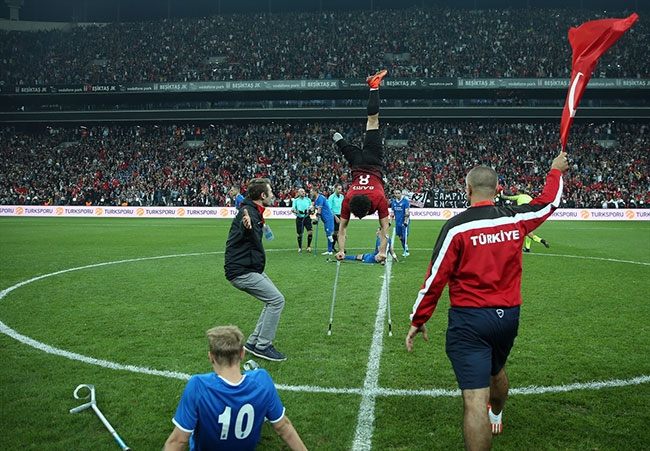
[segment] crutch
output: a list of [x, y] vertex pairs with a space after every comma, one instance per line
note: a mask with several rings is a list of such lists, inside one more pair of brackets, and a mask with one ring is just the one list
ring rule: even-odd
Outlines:
[[[315, 226], [316, 227], [315, 238], [315, 243], [313, 252], [313, 256], [316, 256], [318, 251], [318, 239], [320, 222], [317, 218]], [[312, 220], [312, 225], [314, 225], [313, 222]], [[318, 218], [317, 216], [314, 217]], [[310, 220], [311, 222], [311, 217]]]
[[390, 294], [390, 290], [389, 285], [390, 284], [386, 283], [386, 289], [387, 305], [388, 325], [388, 336], [392, 338], [392, 323], [391, 315]]
[[[127, 446], [108, 421], [97, 406], [96, 401], [94, 385], [88, 384], [81, 384], [75, 389], [74, 394], [75, 399], [85, 399], [90, 397], [90, 401], [82, 405], [70, 410], [71, 415], [85, 410], [89, 408], [93, 409], [99, 418], [117, 442], [123, 451], [131, 451], [131, 448]], [[77, 393], [84, 388], [90, 391], [89, 395], [82, 397]]]
[[408, 253], [407, 252], [408, 246], [408, 240], [410, 221], [407, 221], [407, 225], [404, 229], [404, 254]]
[[339, 276], [339, 272], [341, 263], [341, 260], [338, 260], [333, 290], [332, 302], [330, 316], [328, 331], [328, 335], [331, 335], [332, 331], [332, 326], [334, 310], [336, 296], [337, 286]]

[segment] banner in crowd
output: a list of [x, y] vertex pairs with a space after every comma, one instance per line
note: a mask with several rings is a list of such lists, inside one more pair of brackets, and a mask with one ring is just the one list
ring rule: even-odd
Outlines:
[[[85, 206], [7, 206], [0, 206], [0, 216], [7, 217], [89, 217], [96, 218], [100, 217], [115, 218], [203, 218], [222, 219], [233, 218], [238, 210], [232, 207], [129, 207]], [[579, 221], [590, 220], [650, 221], [650, 209], [557, 209], [549, 220], [564, 220]], [[466, 210], [466, 208], [419, 208], [410, 210], [410, 216], [412, 220], [446, 220]], [[290, 208], [278, 207], [266, 209], [265, 217], [269, 219], [294, 219], [295, 217]], [[377, 220], [377, 214], [363, 218]]]
[[[308, 79], [304, 80], [261, 80], [239, 81], [188, 82], [105, 84], [47, 85], [0, 85], [0, 95], [98, 94], [135, 93], [159, 93], [176, 92], [180, 93], [203, 92], [287, 91], [304, 90], [314, 91], [319, 90], [333, 91], [366, 87], [365, 79], [327, 79], [319, 80]], [[485, 89], [565, 89], [569, 87], [570, 79], [554, 78], [539, 79], [535, 78], [469, 78], [433, 78], [429, 79], [411, 78], [385, 79], [382, 88], [431, 90], [448, 89], [476, 90]], [[650, 79], [594, 78], [589, 83], [590, 88], [607, 89], [650, 89]]]

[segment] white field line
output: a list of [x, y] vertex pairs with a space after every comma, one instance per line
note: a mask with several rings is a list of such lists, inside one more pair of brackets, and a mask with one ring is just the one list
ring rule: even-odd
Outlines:
[[619, 259], [596, 257], [581, 256], [571, 255], [558, 254], [546, 253], [529, 253], [526, 257], [533, 255], [543, 257], [557, 257], [578, 259], [585, 260], [603, 261], [608, 262], [630, 264], [645, 266], [650, 266], [650, 262], [644, 262], [624, 260]]
[[[434, 389], [422, 390], [414, 390], [383, 388], [377, 386], [379, 364], [383, 335], [388, 282], [392, 263], [388, 262], [386, 268], [386, 276], [382, 289], [376, 321], [375, 331], [369, 359], [367, 376], [363, 388], [340, 388], [305, 385], [293, 385], [277, 384], [279, 390], [295, 392], [362, 395], [362, 399], [367, 398], [366, 406], [370, 407], [371, 400], [373, 409], [376, 397], [400, 396], [452, 397], [461, 395], [459, 390]], [[185, 373], [154, 369], [131, 365], [125, 365], [82, 355], [57, 348], [38, 341], [19, 333], [0, 320], [0, 332], [22, 343], [49, 354], [113, 370], [118, 370], [184, 380], [188, 380], [191, 375]], [[627, 379], [619, 379], [568, 384], [555, 386], [532, 386], [510, 389], [509, 395], [530, 395], [585, 390], [597, 390], [607, 388], [620, 387], [650, 383], [650, 375], [643, 375]], [[30, 283], [46, 278], [78, 270], [124, 263], [160, 259], [216, 254], [220, 252], [197, 253], [138, 258], [88, 265], [59, 271], [39, 276], [16, 284], [0, 292], [0, 301], [11, 292]], [[650, 265], [642, 262], [624, 262], [633, 264]], [[574, 256], [559, 255], [557, 256], [579, 258]], [[607, 260], [609, 259], [590, 258], [597, 260]]]
[[364, 382], [356, 430], [352, 448], [353, 451], [360, 451], [371, 450], [372, 439], [374, 427], [375, 414], [374, 416], [376, 398], [379, 391], [378, 383], [380, 363], [383, 346], [384, 322], [386, 313], [392, 265], [392, 259], [388, 258], [385, 265], [384, 281], [383, 282], [376, 316], [375, 325], [368, 361], [366, 376]]

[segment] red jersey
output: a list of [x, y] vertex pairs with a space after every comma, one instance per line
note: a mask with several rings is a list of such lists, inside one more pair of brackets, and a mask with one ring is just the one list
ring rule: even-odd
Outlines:
[[358, 194], [363, 194], [368, 196], [371, 201], [371, 208], [367, 215], [377, 212], [380, 219], [388, 216], [388, 203], [385, 196], [381, 171], [372, 167], [357, 167], [352, 169], [353, 181], [346, 194], [342, 203], [340, 218], [349, 220], [351, 215], [349, 208], [349, 202], [351, 197]]
[[520, 305], [522, 301], [520, 288], [522, 271], [522, 242], [527, 234], [543, 223], [559, 205], [563, 186], [561, 170], [552, 169], [547, 177], [542, 195], [525, 205], [506, 207], [497, 207], [491, 201], [478, 203], [448, 221], [443, 227], [437, 240], [425, 279], [414, 304], [411, 316], [411, 325], [418, 327], [424, 324], [432, 315], [445, 285], [449, 285], [450, 303], [452, 307], [493, 308], [508, 308]]

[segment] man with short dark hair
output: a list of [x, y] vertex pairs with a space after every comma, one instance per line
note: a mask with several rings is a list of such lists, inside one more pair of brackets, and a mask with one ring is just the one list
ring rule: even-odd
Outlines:
[[273, 361], [286, 361], [286, 356], [276, 350], [272, 343], [275, 337], [285, 299], [282, 294], [264, 272], [266, 259], [264, 247], [261, 242], [264, 229], [270, 230], [263, 216], [265, 209], [273, 204], [273, 194], [269, 178], [254, 178], [247, 185], [247, 195], [232, 223], [226, 243], [224, 270], [226, 278], [235, 287], [242, 291], [246, 292], [265, 303], [254, 331], [248, 338], [245, 347], [247, 351], [258, 357]]
[[448, 283], [450, 304], [446, 337], [446, 352], [451, 362], [462, 394], [464, 410], [463, 431], [466, 450], [487, 450], [491, 448], [492, 434], [502, 433], [502, 410], [506, 401], [509, 385], [505, 365], [518, 332], [521, 297], [522, 257], [520, 249], [525, 236], [545, 221], [560, 204], [563, 186], [561, 174], [569, 168], [565, 152], [561, 152], [553, 161], [542, 194], [528, 204], [508, 207], [497, 207], [494, 202], [498, 184], [496, 171], [486, 166], [474, 167], [466, 177], [466, 189], [469, 208], [446, 222], [439, 234], [424, 281], [413, 306], [410, 329], [406, 337], [406, 349], [411, 353], [416, 335], [422, 332], [424, 340], [429, 340], [425, 324], [433, 313], [444, 288]]
[[345, 246], [347, 238], [347, 228], [352, 213], [360, 219], [377, 211], [381, 230], [381, 244], [376, 259], [378, 263], [386, 260], [387, 241], [389, 230], [389, 222], [388, 203], [384, 194], [383, 177], [383, 145], [379, 130], [379, 87], [382, 79], [388, 73], [385, 69], [372, 76], [368, 77], [366, 81], [370, 88], [367, 113], [366, 133], [363, 148], [348, 143], [339, 132], [334, 133], [332, 138], [350, 166], [353, 181], [346, 194], [342, 204], [339, 227], [338, 240], [339, 249], [335, 257], [339, 260], [345, 259]]
[[[209, 373], [192, 376], [186, 386], [173, 419], [175, 427], [163, 447], [163, 451], [184, 451], [189, 443], [190, 450], [254, 450], [260, 440], [262, 425], [267, 418], [274, 430], [291, 450], [307, 450], [301, 439], [286, 414], [273, 381], [268, 373], [263, 369], [252, 370], [241, 373], [240, 365], [245, 355], [243, 333], [235, 326], [219, 326], [208, 330], [206, 334], [209, 346], [209, 357], [213, 371]], [[246, 418], [246, 424], [242, 423], [241, 418]]]
[[403, 249], [403, 256], [405, 257], [409, 256], [408, 243], [408, 236], [410, 229], [410, 202], [408, 198], [404, 197], [401, 189], [397, 188], [395, 191], [395, 197], [391, 202], [390, 206], [392, 211], [392, 216], [395, 220], [395, 233], [400, 239]]
[[310, 215], [312, 210], [312, 202], [310, 198], [306, 196], [306, 192], [304, 188], [299, 188], [297, 192], [297, 197], [292, 202], [292, 211], [296, 216], [296, 229], [298, 248], [298, 253], [302, 252], [304, 230], [307, 229], [307, 252], [311, 252], [311, 245], [313, 237], [312, 222]]
[[229, 191], [229, 194], [233, 201], [234, 207], [238, 209], [240, 208], [244, 200], [244, 196], [241, 193], [239, 187], [233, 185]]

